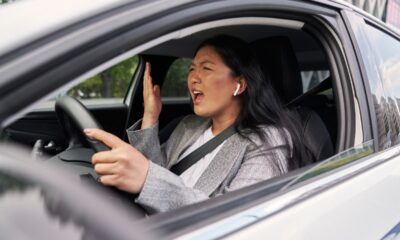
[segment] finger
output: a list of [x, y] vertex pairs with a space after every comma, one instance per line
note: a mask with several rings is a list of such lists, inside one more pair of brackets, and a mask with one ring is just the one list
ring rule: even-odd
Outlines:
[[154, 95], [153, 94], [153, 89], [152, 78], [150, 75], [147, 81], [147, 94], [146, 96]]
[[110, 186], [116, 186], [117, 184], [118, 176], [116, 175], [110, 174], [112, 175], [106, 175], [100, 176], [99, 180], [103, 185]]
[[84, 131], [85, 134], [92, 139], [95, 139], [100, 141], [107, 145], [108, 147], [113, 148], [114, 148], [124, 143], [121, 139], [114, 135], [103, 130], [96, 128], [88, 128], [84, 129]]
[[155, 96], [160, 97], [160, 87], [157, 85], [156, 84], [153, 88], [153, 92]]
[[152, 85], [151, 68], [150, 62], [149, 64], [147, 61], [146, 66], [144, 81], [144, 96], [147, 96], [152, 93], [153, 83]]
[[151, 74], [151, 65], [148, 61], [147, 63], [148, 65], [148, 70], [150, 76]]
[[98, 163], [94, 165], [94, 170], [100, 175], [106, 175], [115, 174], [117, 170], [115, 163]]
[[151, 77], [151, 64], [148, 62], [146, 62], [146, 70], [147, 76]]
[[152, 83], [151, 68], [151, 64], [149, 63], [147, 63], [147, 85], [148, 83], [147, 89], [150, 90], [151, 90], [153, 86], [152, 86], [153, 84]]
[[148, 94], [148, 85], [149, 69], [149, 64], [147, 61], [146, 63], [144, 75], [143, 82], [143, 94], [145, 98]]
[[104, 152], [99, 152], [93, 155], [92, 158], [92, 164], [95, 165], [101, 163], [114, 163], [118, 161], [117, 157], [118, 157], [116, 153], [115, 155], [115, 151], [102, 151]]

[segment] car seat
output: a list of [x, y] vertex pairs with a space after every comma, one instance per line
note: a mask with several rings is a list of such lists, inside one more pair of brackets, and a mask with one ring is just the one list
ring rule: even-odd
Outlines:
[[[251, 47], [260, 64], [262, 71], [271, 81], [271, 83], [284, 104], [290, 103], [294, 99], [298, 98], [303, 94], [302, 89], [303, 89], [299, 66], [292, 46], [288, 37], [284, 36], [276, 36], [257, 40], [251, 43]], [[309, 159], [308, 163], [316, 162], [329, 157], [333, 154], [333, 145], [328, 130], [318, 114], [313, 110], [300, 104], [296, 105], [291, 105], [290, 109], [298, 112], [300, 116], [302, 126], [301, 133], [301, 137], [306, 148], [311, 153], [312, 159]]]

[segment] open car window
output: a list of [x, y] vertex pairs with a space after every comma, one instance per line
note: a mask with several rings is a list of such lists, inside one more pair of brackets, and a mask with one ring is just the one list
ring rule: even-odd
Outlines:
[[[123, 102], [123, 98], [128, 90], [128, 85], [138, 66], [138, 59], [137, 54], [147, 55], [158, 61], [153, 70], [157, 75], [154, 80], [162, 85], [162, 98], [188, 96], [186, 81], [187, 70], [197, 45], [203, 39], [216, 34], [224, 34], [242, 37], [250, 44], [261, 38], [265, 43], [263, 47], [274, 48], [274, 44], [269, 47], [270, 39], [283, 36], [293, 49], [293, 63], [299, 65], [289, 70], [298, 69], [299, 72], [295, 73], [297, 82], [293, 82], [288, 88], [297, 94], [290, 97], [295, 97], [304, 93], [320, 83], [329, 79], [329, 70], [310, 70], [313, 63], [317, 65], [326, 66], [328, 61], [321, 46], [315, 38], [302, 29], [304, 23], [300, 21], [281, 18], [259, 18], [257, 19], [244, 19], [255, 23], [241, 24], [235, 19], [225, 19], [227, 26], [220, 26], [200, 31], [195, 30], [190, 34], [168, 40], [136, 54], [113, 66], [83, 81], [77, 85], [69, 89], [66, 93], [79, 99], [86, 104]], [[322, 119], [325, 124], [330, 120], [327, 127], [330, 132], [337, 132], [337, 110], [331, 98], [318, 105], [301, 105], [313, 109]], [[165, 119], [159, 119], [163, 123], [167, 123], [174, 117], [179, 117], [182, 112], [176, 103], [170, 110], [163, 110], [169, 114]], [[141, 83], [138, 81], [133, 104], [142, 105], [140, 98]], [[142, 113], [137, 107], [131, 109], [130, 114], [139, 118]], [[164, 57], [177, 58], [171, 65], [163, 62]], [[168, 70], [163, 75], [161, 70], [157, 68], [157, 64]], [[260, 62], [261, 67], [269, 67], [267, 62]], [[271, 78], [278, 83], [280, 78]], [[336, 135], [331, 136], [334, 143]], [[230, 21], [235, 23], [232, 27]], [[307, 99], [306, 103], [312, 102]], [[170, 46], [180, 46], [178, 48]], [[299, 67], [303, 67], [303, 72]]]

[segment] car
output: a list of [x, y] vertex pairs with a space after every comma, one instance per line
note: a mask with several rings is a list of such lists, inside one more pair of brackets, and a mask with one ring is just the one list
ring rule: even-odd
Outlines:
[[[76, 238], [133, 239], [213, 239], [218, 238], [241, 239], [392, 239], [399, 236], [400, 212], [400, 191], [396, 190], [400, 182], [400, 91], [400, 33], [377, 19], [345, 2], [321, 0], [309, 1], [281, 0], [229, 0], [209, 1], [173, 0], [135, 1], [131, 0], [71, 1], [36, 0], [32, 1], [16, 1], [0, 6], [2, 36], [0, 40], [0, 121], [1, 125], [0, 196], [0, 237], [7, 239], [72, 239]], [[251, 45], [265, 74], [270, 74], [275, 89], [286, 107], [306, 114], [302, 116], [304, 145], [314, 154], [312, 163], [283, 175], [201, 202], [168, 212], [149, 215], [134, 204], [134, 196], [100, 186], [96, 181], [89, 157], [103, 146], [86, 141], [80, 131], [86, 126], [99, 126], [127, 141], [125, 129], [141, 118], [143, 111], [142, 84], [145, 62], [151, 62], [154, 81], [161, 86], [163, 109], [159, 119], [160, 141], [164, 142], [182, 117], [193, 112], [186, 88], [186, 72], [197, 45], [203, 40], [218, 34], [228, 34], [242, 39]]]

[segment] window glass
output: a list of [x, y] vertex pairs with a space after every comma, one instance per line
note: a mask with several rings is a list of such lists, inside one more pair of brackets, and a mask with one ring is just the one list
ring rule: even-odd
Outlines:
[[400, 41], [385, 33], [367, 24], [367, 31], [372, 49], [377, 61], [379, 62], [378, 66], [381, 73], [381, 77], [383, 81], [384, 86], [390, 95], [400, 97], [400, 86], [399, 82], [400, 74]]
[[[124, 98], [127, 93], [131, 79], [137, 69], [139, 58], [138, 56], [134, 56], [106, 70], [87, 79], [58, 96], [68, 95], [79, 99], [83, 104], [87, 106], [91, 105], [123, 103]], [[46, 102], [40, 104], [35, 110], [49, 109], [54, 107], [55, 97]]]
[[122, 102], [125, 96], [129, 86], [129, 84], [136, 69], [138, 64], [138, 58], [139, 57], [135, 56], [120, 63], [92, 77], [88, 79], [76, 86], [67, 91], [67, 95], [75, 97], [79, 99], [86, 100], [106, 100], [98, 102]]
[[301, 71], [301, 75], [303, 88], [303, 93], [304, 93], [316, 86], [320, 83], [326, 79], [330, 76], [330, 74], [329, 70], [314, 70], [310, 71]]
[[165, 98], [166, 97], [189, 97], [189, 93], [187, 89], [187, 76], [189, 67], [192, 61], [190, 58], [179, 58], [172, 63], [169, 69], [161, 90], [161, 97]]
[[383, 113], [387, 114], [387, 118], [377, 117], [378, 125], [380, 148], [385, 148], [400, 143], [400, 113], [399, 109], [400, 99], [400, 42], [399, 40], [372, 26], [366, 24], [366, 29], [372, 52], [375, 57], [375, 61], [381, 78], [384, 92], [379, 94], [382, 96], [378, 99], [374, 96], [376, 114], [379, 115]]

